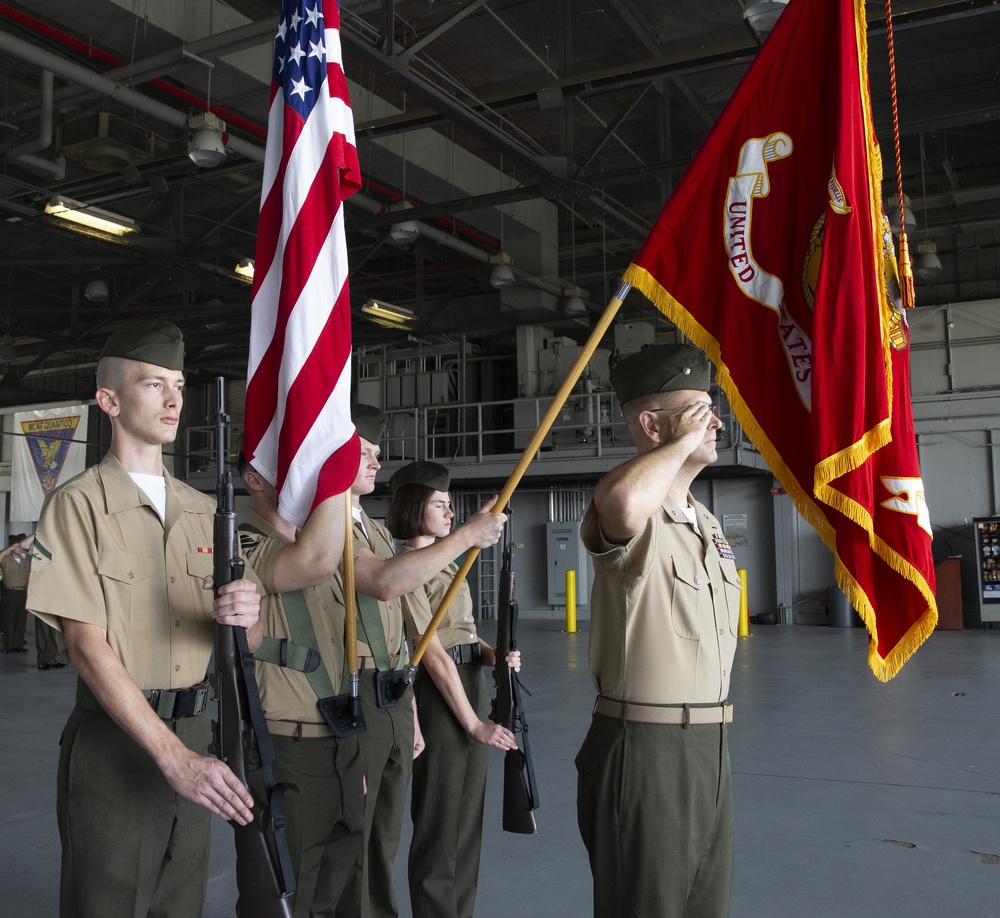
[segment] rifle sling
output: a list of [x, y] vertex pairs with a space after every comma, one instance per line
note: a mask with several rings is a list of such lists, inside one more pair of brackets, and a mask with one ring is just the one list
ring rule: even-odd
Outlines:
[[254, 655], [250, 652], [245, 628], [234, 627], [234, 636], [247, 695], [248, 707], [260, 759], [261, 773], [271, 817], [271, 826], [285, 894], [289, 895], [295, 891], [296, 883], [286, 836], [282, 800], [287, 785], [275, 785], [272, 764], [276, 756], [264, 715], [258, 687], [254, 673]]

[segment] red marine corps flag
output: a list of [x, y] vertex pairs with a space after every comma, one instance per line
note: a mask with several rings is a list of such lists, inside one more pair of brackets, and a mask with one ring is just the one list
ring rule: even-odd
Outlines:
[[360, 187], [360, 173], [339, 39], [339, 4], [327, 0], [284, 0], [276, 38], [263, 184], [256, 249], [243, 454], [277, 486], [281, 517], [301, 526], [315, 503], [348, 489], [358, 471], [359, 443], [350, 418], [350, 312], [343, 200]]
[[874, 134], [868, 85], [865, 3], [860, 0], [791, 0], [625, 275], [712, 358], [736, 416], [802, 513], [836, 555], [836, 578], [870, 631], [869, 665], [879, 679], [890, 680], [936, 625], [930, 524], [918, 462], [910, 403], [908, 333], [898, 296], [892, 240], [881, 206], [881, 164]]

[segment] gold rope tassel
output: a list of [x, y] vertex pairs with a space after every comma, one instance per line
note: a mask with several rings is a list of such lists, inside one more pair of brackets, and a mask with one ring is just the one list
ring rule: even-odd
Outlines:
[[915, 306], [914, 280], [906, 233], [901, 227], [899, 240], [898, 275], [902, 305], [904, 309], [909, 309]]

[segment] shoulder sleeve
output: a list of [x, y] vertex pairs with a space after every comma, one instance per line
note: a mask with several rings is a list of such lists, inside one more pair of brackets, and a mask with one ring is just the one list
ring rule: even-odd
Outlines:
[[28, 587], [27, 604], [29, 609], [50, 624], [61, 629], [59, 619], [66, 618], [107, 628], [108, 614], [98, 569], [97, 537], [92, 507], [83, 495], [74, 490], [61, 489], [50, 494], [43, 508], [32, 550], [32, 569]]
[[241, 550], [265, 594], [275, 593], [273, 578], [276, 560], [284, 546], [288, 543], [261, 535], [241, 530], [239, 534]]
[[419, 641], [429, 625], [434, 613], [429, 595], [423, 587], [401, 597], [401, 604], [410, 639], [415, 642]]
[[581, 524], [581, 541], [593, 561], [596, 570], [601, 570], [607, 574], [630, 581], [639, 580], [647, 574], [657, 547], [657, 528], [661, 513], [655, 513], [648, 519], [642, 530], [634, 535], [629, 542], [621, 545], [609, 545], [603, 537], [595, 504], [591, 503]]

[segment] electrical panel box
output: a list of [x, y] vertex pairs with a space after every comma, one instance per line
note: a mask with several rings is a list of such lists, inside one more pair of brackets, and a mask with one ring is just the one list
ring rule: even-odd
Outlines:
[[576, 605], [589, 605], [588, 557], [580, 539], [580, 522], [547, 522], [546, 533], [548, 572], [548, 601], [550, 605], [566, 607], [566, 570], [574, 570], [576, 577]]
[[619, 323], [614, 326], [614, 334], [615, 348], [621, 357], [638, 352], [644, 347], [653, 345], [655, 340], [655, 329], [652, 323], [640, 321]]

